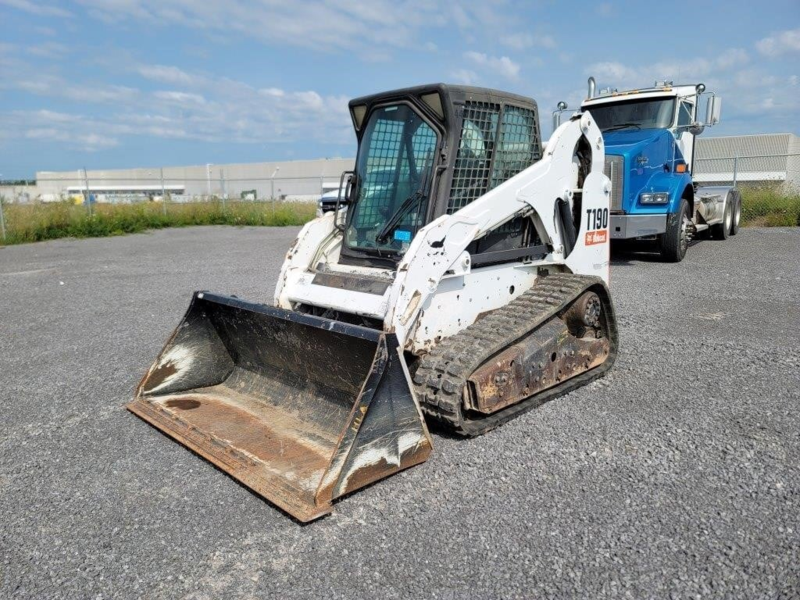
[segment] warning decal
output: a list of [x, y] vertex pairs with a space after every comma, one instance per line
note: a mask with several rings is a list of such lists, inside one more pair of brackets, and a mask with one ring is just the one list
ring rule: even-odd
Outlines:
[[606, 243], [608, 238], [608, 229], [603, 230], [589, 231], [585, 233], [585, 245], [589, 246], [590, 245]]

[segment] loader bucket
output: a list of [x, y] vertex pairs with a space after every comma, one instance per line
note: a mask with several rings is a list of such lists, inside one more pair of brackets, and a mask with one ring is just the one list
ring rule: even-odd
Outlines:
[[138, 387], [129, 410], [188, 447], [299, 520], [307, 522], [330, 512], [333, 499], [426, 460], [431, 450], [430, 436], [408, 381], [404, 360], [393, 334], [198, 291], [182, 321]]

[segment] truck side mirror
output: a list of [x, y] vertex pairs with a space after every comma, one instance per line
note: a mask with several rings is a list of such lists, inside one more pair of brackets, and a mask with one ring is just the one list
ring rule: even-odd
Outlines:
[[712, 95], [708, 98], [705, 125], [708, 126], [712, 126], [719, 123], [721, 111], [721, 97]]
[[568, 104], [562, 101], [557, 104], [557, 110], [553, 112], [552, 119], [553, 117], [553, 130], [555, 131], [560, 126], [561, 122], [561, 116], [564, 111], [568, 109]]
[[695, 136], [699, 135], [704, 132], [705, 127], [704, 123], [694, 122], [687, 128], [688, 132]]

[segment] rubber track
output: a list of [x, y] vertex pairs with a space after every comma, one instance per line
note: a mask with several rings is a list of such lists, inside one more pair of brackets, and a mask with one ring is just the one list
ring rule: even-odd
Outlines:
[[[498, 309], [441, 343], [421, 359], [414, 376], [415, 389], [423, 411], [458, 434], [469, 436], [479, 435], [551, 399], [564, 394], [601, 376], [613, 365], [617, 351], [617, 328], [612, 304], [605, 283], [597, 277], [560, 273], [541, 277], [532, 288], [505, 306]], [[564, 381], [560, 384], [490, 415], [463, 410], [463, 393], [469, 377], [480, 366], [559, 313], [590, 288], [601, 297], [611, 346], [608, 358], [602, 365]]]

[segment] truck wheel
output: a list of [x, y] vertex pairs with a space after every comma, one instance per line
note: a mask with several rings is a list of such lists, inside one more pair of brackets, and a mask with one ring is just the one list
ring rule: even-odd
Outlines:
[[726, 240], [728, 237], [731, 230], [733, 218], [733, 204], [735, 204], [735, 200], [731, 195], [726, 201], [723, 218], [721, 223], [713, 225], [710, 227], [713, 237], [718, 240]]
[[741, 217], [741, 204], [742, 202], [740, 193], [738, 191], [734, 191], [733, 194], [735, 201], [733, 209], [732, 222], [731, 224], [730, 235], [736, 235], [739, 229]]
[[685, 198], [681, 200], [680, 207], [678, 212], [667, 216], [667, 223], [666, 232], [660, 236], [660, 251], [662, 259], [669, 262], [679, 262], [685, 257], [689, 242], [689, 228], [691, 225], [688, 203]]

